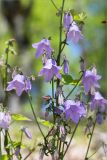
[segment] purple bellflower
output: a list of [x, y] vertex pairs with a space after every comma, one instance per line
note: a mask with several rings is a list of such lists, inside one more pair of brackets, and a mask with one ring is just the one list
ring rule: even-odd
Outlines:
[[19, 96], [21, 96], [22, 92], [24, 91], [28, 92], [27, 91], [31, 90], [31, 84], [30, 80], [23, 75], [19, 74], [17, 74], [17, 76], [16, 74], [11, 82], [8, 82], [7, 91], [10, 91], [14, 89], [16, 90], [16, 94]]
[[49, 80], [50, 82], [53, 77], [54, 76], [55, 76], [59, 79], [61, 79], [61, 74], [58, 72], [62, 69], [61, 68], [60, 66], [57, 66], [56, 61], [52, 59], [48, 59], [45, 65], [45, 67], [44, 65], [42, 69], [39, 73], [38, 76], [40, 76], [44, 75], [45, 79], [45, 81], [49, 82]]
[[107, 104], [107, 100], [103, 98], [103, 97], [99, 92], [95, 92], [93, 96], [92, 101], [90, 103], [90, 107], [92, 111], [96, 109], [97, 107], [100, 112], [104, 112], [105, 110], [105, 105]]
[[4, 129], [8, 129], [9, 126], [11, 121], [11, 117], [9, 113], [1, 112], [0, 113], [0, 128]]
[[88, 93], [92, 87], [95, 88], [99, 88], [100, 87], [98, 83], [98, 80], [102, 79], [101, 78], [100, 74], [99, 76], [98, 74], [97, 76], [96, 69], [94, 66], [92, 70], [86, 70], [84, 73], [82, 82], [84, 86], [85, 93]]
[[36, 52], [36, 58], [38, 58], [43, 54], [45, 53], [47, 56], [48, 57], [50, 58], [51, 52], [54, 50], [51, 48], [50, 41], [48, 39], [44, 39], [40, 41], [40, 42], [32, 44], [32, 47], [37, 49]]
[[71, 14], [69, 13], [71, 12], [65, 12], [64, 15], [63, 24], [64, 22], [64, 27], [65, 29], [69, 29], [73, 21], [73, 18]]
[[84, 107], [84, 104], [79, 101], [76, 102], [72, 100], [66, 100], [64, 104], [65, 111], [65, 115], [67, 119], [71, 119], [74, 123], [78, 123], [80, 118], [85, 116], [86, 115], [86, 111]]
[[64, 59], [64, 61], [63, 70], [65, 74], [69, 74], [69, 63], [67, 59]]
[[67, 40], [68, 42], [79, 43], [77, 42], [81, 39], [83, 39], [83, 35], [82, 35], [80, 30], [76, 23], [74, 22], [73, 22], [69, 29], [68, 33], [67, 34]]

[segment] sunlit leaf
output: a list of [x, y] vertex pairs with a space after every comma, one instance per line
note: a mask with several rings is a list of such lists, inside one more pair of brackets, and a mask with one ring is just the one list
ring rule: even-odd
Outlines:
[[77, 84], [79, 80], [77, 79], [74, 80], [71, 75], [67, 75], [66, 73], [66, 75], [62, 74], [62, 77], [61, 82], [65, 85], [71, 85], [69, 84], [74, 85], [76, 85]]
[[17, 121], [30, 121], [32, 120], [27, 117], [20, 114], [12, 114], [12, 118]]
[[53, 126], [53, 123], [52, 123], [48, 121], [43, 119], [37, 118], [38, 122], [47, 127], [49, 127], [49, 128]]

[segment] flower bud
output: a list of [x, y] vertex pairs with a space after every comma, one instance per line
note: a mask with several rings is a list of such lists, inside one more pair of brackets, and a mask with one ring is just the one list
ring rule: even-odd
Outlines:
[[22, 130], [25, 134], [27, 137], [27, 138], [32, 139], [32, 135], [28, 128], [23, 127]]
[[58, 103], [59, 105], [63, 105], [64, 101], [63, 95], [61, 94], [59, 94], [58, 99]]
[[63, 70], [65, 74], [69, 74], [69, 63], [67, 59], [64, 59], [64, 63]]

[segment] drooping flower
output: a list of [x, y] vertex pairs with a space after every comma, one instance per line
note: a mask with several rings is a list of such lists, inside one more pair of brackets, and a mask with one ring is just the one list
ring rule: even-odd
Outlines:
[[45, 65], [45, 67], [44, 65], [42, 69], [39, 73], [38, 76], [40, 76], [44, 75], [45, 79], [45, 81], [49, 82], [49, 80], [50, 82], [53, 77], [54, 76], [55, 76], [59, 79], [61, 79], [61, 74], [58, 72], [62, 69], [61, 68], [60, 66], [57, 66], [56, 61], [52, 59], [48, 59]]
[[75, 22], [74, 21], [69, 29], [68, 33], [67, 34], [67, 41], [69, 42], [78, 43], [79, 40], [84, 38], [83, 37], [83, 36], [79, 28]]
[[11, 117], [9, 113], [1, 112], [0, 113], [0, 128], [4, 129], [8, 129], [11, 121]]
[[98, 124], [102, 124], [103, 120], [103, 116], [102, 113], [98, 112], [96, 115], [96, 120]]
[[36, 52], [36, 58], [38, 58], [43, 54], [45, 53], [49, 58], [51, 54], [51, 52], [54, 50], [51, 48], [50, 41], [48, 39], [44, 39], [40, 41], [40, 42], [32, 44], [32, 47], [37, 49]]
[[78, 123], [80, 118], [85, 116], [86, 115], [86, 111], [84, 107], [84, 104], [79, 101], [67, 100], [66, 100], [64, 104], [65, 112], [66, 119], [71, 119], [74, 123]]
[[105, 105], [107, 104], [107, 100], [98, 92], [95, 92], [92, 98], [92, 101], [90, 103], [90, 107], [92, 111], [96, 109], [97, 107], [99, 111], [102, 112], [105, 110]]
[[63, 24], [64, 22], [64, 27], [65, 29], [69, 29], [73, 21], [73, 18], [71, 14], [69, 13], [71, 12], [65, 12], [64, 15]]
[[16, 89], [16, 93], [19, 97], [21, 95], [23, 91], [27, 91], [26, 92], [30, 90], [31, 90], [31, 83], [29, 79], [23, 75], [19, 74], [17, 74], [17, 76], [16, 74], [11, 82], [8, 82], [7, 91], [10, 91], [14, 89], [15, 91]]
[[28, 128], [24, 127], [23, 126], [22, 130], [25, 134], [27, 137], [27, 138], [32, 139], [32, 135]]
[[88, 93], [92, 87], [95, 88], [99, 88], [100, 87], [98, 83], [98, 80], [102, 79], [101, 78], [100, 74], [99, 76], [98, 74], [97, 76], [96, 69], [94, 66], [92, 70], [86, 70], [84, 73], [83, 77], [82, 82], [84, 86], [85, 93]]
[[63, 70], [65, 74], [69, 74], [69, 63], [67, 59], [65, 57], [64, 61]]

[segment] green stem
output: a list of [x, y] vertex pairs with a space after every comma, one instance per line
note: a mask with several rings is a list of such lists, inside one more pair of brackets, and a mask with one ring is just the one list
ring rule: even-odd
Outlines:
[[32, 151], [28, 153], [28, 155], [22, 160], [26, 160], [32, 153], [33, 152], [35, 151], [33, 149]]
[[87, 158], [89, 151], [90, 147], [93, 135], [96, 124], [96, 119], [93, 125], [92, 132], [93, 133], [91, 133], [88, 145], [86, 153], [85, 158], [84, 160], [88, 160], [88, 156]]
[[51, 0], [51, 1], [53, 5], [56, 9], [58, 11], [59, 11], [58, 7], [56, 5], [53, 0]]
[[83, 74], [82, 74], [75, 86], [73, 88], [68, 94], [65, 98], [65, 100], [69, 97], [76, 88], [81, 80], [83, 76]]
[[28, 98], [32, 112], [36, 123], [40, 131], [42, 136], [43, 136], [43, 137], [45, 141], [45, 137], [43, 132], [41, 128], [37, 119], [37, 117], [34, 110], [32, 103], [31, 96], [30, 97], [29, 93], [27, 93]]
[[63, 159], [64, 157], [67, 152], [70, 145], [75, 134], [79, 124], [80, 120], [79, 121], [76, 125], [74, 130], [71, 136], [71, 138], [64, 153], [63, 155]]
[[62, 24], [63, 12], [64, 8], [65, 0], [62, 0], [62, 4], [61, 11], [60, 21], [59, 34], [59, 50], [57, 58], [57, 64], [60, 65], [60, 59], [61, 53], [62, 39]]

